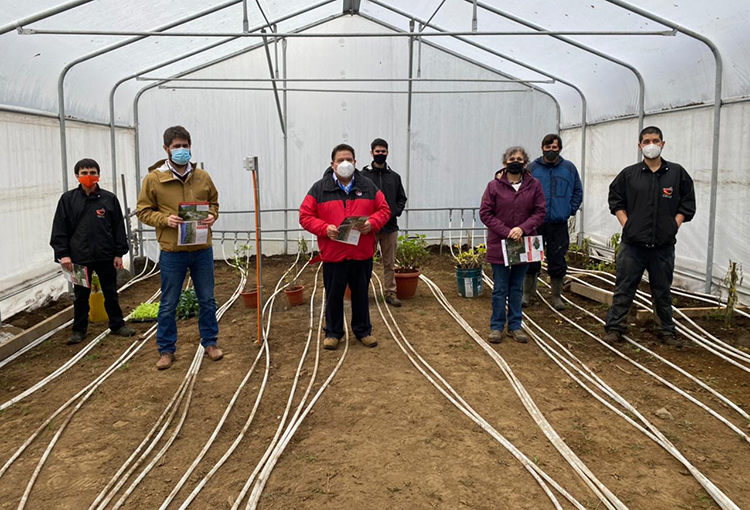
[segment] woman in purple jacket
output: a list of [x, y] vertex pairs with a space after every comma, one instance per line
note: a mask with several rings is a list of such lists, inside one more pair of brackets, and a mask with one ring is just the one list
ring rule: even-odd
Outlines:
[[494, 285], [492, 296], [492, 312], [489, 341], [493, 343], [501, 343], [503, 338], [503, 331], [506, 321], [506, 299], [508, 311], [508, 336], [521, 343], [527, 343], [527, 337], [521, 329], [523, 284], [528, 265], [522, 264], [506, 267], [502, 249], [502, 239], [520, 240], [523, 236], [536, 235], [536, 229], [543, 223], [546, 211], [545, 198], [540, 182], [531, 175], [527, 168], [530, 159], [523, 147], [510, 147], [503, 156], [504, 168], [497, 172], [494, 179], [488, 184], [483, 196], [480, 211], [480, 218], [489, 230], [486, 260], [492, 264]]

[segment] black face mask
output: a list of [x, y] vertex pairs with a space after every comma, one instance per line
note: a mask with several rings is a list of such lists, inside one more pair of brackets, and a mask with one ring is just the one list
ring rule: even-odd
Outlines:
[[387, 154], [375, 154], [373, 157], [374, 162], [378, 164], [378, 165], [382, 165], [386, 162], [387, 156]]
[[556, 160], [559, 155], [559, 151], [550, 150], [548, 151], [543, 151], [543, 156], [545, 160], [551, 162]]
[[524, 164], [519, 162], [512, 162], [507, 164], [506, 168], [507, 172], [516, 175], [522, 173], [524, 169]]

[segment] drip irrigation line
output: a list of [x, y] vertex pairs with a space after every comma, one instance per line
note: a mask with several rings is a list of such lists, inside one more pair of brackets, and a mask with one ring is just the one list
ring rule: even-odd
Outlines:
[[[277, 283], [274, 292], [263, 308], [269, 308], [266, 330], [264, 332], [264, 346], [259, 351], [253, 363], [238, 386], [232, 398], [223, 413], [213, 432], [200, 452], [167, 497], [162, 503], [158, 510], [165, 510], [182, 488], [190, 476], [205, 456], [217, 437], [243, 389], [254, 371], [262, 352], [265, 352], [266, 359], [264, 376], [254, 406], [246, 423], [248, 428], [256, 413], [265, 390], [270, 369], [270, 354], [267, 340], [270, 329], [273, 306], [276, 297], [280, 291], [289, 285], [282, 285], [286, 276], [296, 267], [300, 257], [300, 253], [298, 253], [294, 263], [286, 270]], [[295, 279], [304, 271], [306, 265], [296, 274]]]
[[[305, 408], [301, 414], [297, 415], [305, 401], [300, 402], [296, 413], [289, 423], [281, 438], [271, 453], [257, 477], [245, 509], [255, 510], [270, 475], [292, 438], [317, 401], [329, 385], [341, 367], [347, 355], [349, 346], [349, 328], [345, 319], [345, 348], [336, 365]], [[232, 506], [232, 510], [237, 510], [241, 502], [239, 496]], [[318, 353], [320, 350], [320, 340], [321, 330], [319, 325], [318, 336]], [[324, 301], [328, 298], [324, 292]], [[312, 378], [308, 390], [312, 387]]]
[[[21, 356], [27, 352], [41, 344], [62, 330], [72, 325], [73, 318], [65, 323], [40, 337], [4, 359], [0, 361], [0, 369]], [[158, 265], [155, 263], [150, 273], [144, 276], [143, 276], [148, 265], [148, 258], [140, 274], [133, 279], [125, 284], [117, 291], [119, 293], [138, 282], [143, 281], [158, 273], [154, 271]]]
[[[651, 370], [624, 354], [614, 347], [603, 341], [599, 337], [558, 311], [553, 309], [556, 314], [573, 326], [640, 370], [646, 373], [708, 413], [724, 424], [750, 444], [750, 438], [740, 429], [724, 417], [699, 400]], [[634, 340], [628, 336], [623, 335], [624, 339], [633, 346], [647, 353], [666, 364], [718, 398], [727, 405], [742, 415], [747, 414], [730, 400], [680, 367]], [[563, 296], [564, 301], [603, 324], [605, 322], [597, 316]], [[545, 284], [547, 283], [540, 279]]]
[[[139, 475], [115, 504], [115, 509], [120, 507], [158, 461], [166, 452], [178, 435], [184, 422], [192, 397], [193, 388], [203, 357], [203, 347], [198, 345], [192, 362], [187, 372], [167, 406], [147, 436], [101, 492], [89, 508], [93, 509], [98, 502], [97, 509], [104, 509], [117, 494], [137, 468], [146, 460], [168, 429], [170, 425], [187, 394], [187, 399], [181, 416], [172, 434], [165, 445]], [[229, 308], [234, 304], [247, 280], [246, 275], [241, 273], [239, 283], [229, 300], [217, 310], [216, 316], [219, 321]], [[138, 454], [149, 441], [149, 445], [146, 449], [134, 463], [132, 462]], [[156, 429], [161, 426], [160, 430], [156, 437], [151, 438]], [[127, 468], [127, 472], [123, 473]]]
[[[262, 466], [275, 445], [277, 440], [280, 435], [291, 407], [303, 364], [306, 359], [311, 341], [314, 323], [314, 301], [318, 286], [318, 275], [321, 265], [316, 272], [314, 286], [310, 302], [310, 326], [307, 341], [300, 360], [285, 410], [273, 439], [266, 451], [258, 466]], [[252, 414], [246, 422], [241, 432], [221, 458], [198, 484], [178, 509], [185, 510], [192, 502], [198, 494], [234, 451], [246, 434], [252, 420]], [[309, 385], [302, 402], [305, 401], [317, 373], [320, 351], [320, 332], [318, 338], [318, 348], [316, 354], [315, 368]], [[319, 321], [322, 323], [324, 308], [322, 305]], [[244, 498], [250, 483], [249, 481], [245, 490], [242, 494], [240, 499]], [[261, 468], [257, 467], [252, 476], [251, 481]], [[267, 345], [267, 341], [263, 343]]]
[[[25, 492], [19, 504], [18, 510], [23, 509], [35, 482], [49, 454], [64, 430], [75, 414], [101, 384], [119, 368], [129, 361], [146, 343], [155, 333], [157, 325], [153, 325], [140, 343], [134, 342], [123, 355], [93, 382], [57, 410], [45, 423], [51, 423], [52, 419], [78, 398], [82, 393], [87, 392], [78, 404], [71, 412], [50, 442], [30, 479]], [[44, 430], [40, 427], [6, 464], [0, 473], [0, 477], [7, 470], [29, 444]], [[217, 319], [220, 319], [223, 314], [238, 297], [242, 286], [238, 286], [229, 301], [223, 305], [217, 313]], [[196, 358], [199, 358], [200, 348], [196, 352]], [[160, 293], [157, 292], [154, 297]]]
[[[559, 510], [563, 508], [551, 490], [549, 486], [553, 488], [579, 510], [586, 509], [562, 487], [537, 465], [494, 428], [459, 395], [455, 390], [415, 349], [406, 337], [393, 316], [389, 308], [385, 307], [393, 326], [386, 319], [378, 299], [375, 284], [370, 282], [376, 295], [375, 302], [387, 328], [399, 347], [418, 371], [449, 401], [470, 419], [484, 430], [518, 460], [537, 482], [550, 500], [554, 507]], [[382, 284], [377, 274], [373, 273], [380, 289], [380, 296], [384, 296]], [[398, 331], [400, 338], [395, 334], [393, 327]], [[437, 294], [433, 293], [437, 299]]]
[[453, 307], [436, 284], [421, 274], [420, 278], [427, 283], [430, 289], [441, 304], [449, 313], [483, 350], [487, 352], [503, 373], [520, 399], [529, 414], [555, 448], [581, 479], [608, 509], [626, 510], [627, 508], [594, 474], [586, 465], [568, 446], [551, 425], [536, 404], [503, 357], [484, 340]]

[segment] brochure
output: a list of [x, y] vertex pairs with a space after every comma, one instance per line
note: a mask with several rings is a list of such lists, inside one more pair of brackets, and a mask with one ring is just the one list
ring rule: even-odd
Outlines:
[[61, 265], [64, 277], [72, 284], [88, 288], [90, 288], [90, 278], [88, 272], [88, 270], [85, 266], [73, 263], [73, 271], [68, 271], [65, 267]]
[[502, 240], [502, 247], [505, 266], [510, 266], [533, 262], [540, 262], [544, 260], [544, 253], [543, 238], [540, 234], [536, 236], [524, 236], [518, 241], [507, 239]]
[[200, 221], [207, 219], [209, 214], [209, 202], [184, 202], [179, 204], [178, 215], [185, 223], [178, 225], [178, 246], [207, 244], [209, 228], [205, 225], [201, 225]]
[[338, 228], [339, 234], [335, 240], [335, 241], [351, 245], [358, 245], [361, 236], [361, 232], [353, 227], [360, 228], [369, 218], [366, 216], [351, 216], [344, 219]]

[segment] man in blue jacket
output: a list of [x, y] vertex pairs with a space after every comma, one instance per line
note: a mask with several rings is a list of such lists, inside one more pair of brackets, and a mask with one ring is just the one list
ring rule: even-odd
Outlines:
[[[575, 215], [583, 200], [583, 189], [577, 168], [573, 163], [559, 156], [563, 146], [562, 140], [558, 134], [547, 134], [542, 141], [542, 156], [531, 163], [530, 168], [532, 175], [541, 182], [546, 201], [546, 214], [544, 223], [538, 230], [538, 234], [543, 236], [545, 248], [544, 252], [552, 287], [553, 307], [559, 311], [566, 308], [561, 296], [563, 279], [567, 271], [566, 256], [569, 246], [568, 219]], [[538, 262], [530, 264], [524, 283], [523, 307], [532, 304], [537, 290], [537, 278], [542, 266]]]

